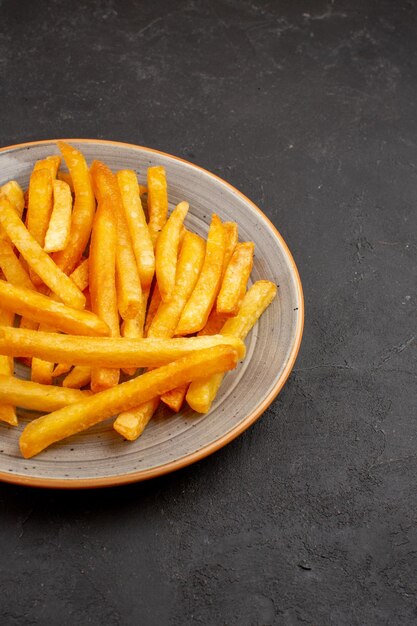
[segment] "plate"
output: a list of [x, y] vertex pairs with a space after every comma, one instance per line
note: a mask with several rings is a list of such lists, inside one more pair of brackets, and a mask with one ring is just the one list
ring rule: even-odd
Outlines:
[[[284, 385], [294, 364], [301, 341], [303, 326], [303, 295], [298, 271], [286, 243], [266, 216], [245, 196], [229, 184], [208, 171], [181, 159], [152, 149], [116, 142], [98, 140], [68, 139], [70, 143], [81, 150], [89, 163], [95, 158], [103, 161], [114, 170], [128, 168], [136, 170], [143, 181], [148, 166], [161, 165], [166, 168], [169, 190], [170, 209], [183, 199], [191, 204], [186, 226], [199, 234], [206, 235], [211, 214], [215, 211], [222, 220], [238, 221], [240, 240], [254, 240], [255, 256], [251, 280], [268, 279], [279, 285], [278, 295], [247, 338], [247, 358], [235, 371], [228, 373], [210, 412], [200, 416], [187, 408], [175, 416], [167, 409], [161, 409], [137, 441], [127, 442], [114, 432], [109, 421], [57, 444], [30, 460], [22, 459], [18, 447], [18, 436], [28, 417], [23, 414], [18, 429], [0, 424], [0, 479], [7, 482], [44, 487], [75, 488], [117, 485], [151, 478], [179, 469], [205, 457], [227, 444], [249, 427], [266, 409]], [[0, 184], [14, 178], [26, 189], [34, 161], [58, 152], [54, 139], [6, 147], [0, 150]], [[28, 376], [22, 366], [17, 366], [17, 376]]]

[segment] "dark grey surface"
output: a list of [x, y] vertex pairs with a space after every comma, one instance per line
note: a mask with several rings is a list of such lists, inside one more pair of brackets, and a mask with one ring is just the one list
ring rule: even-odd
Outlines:
[[300, 269], [306, 297], [306, 326], [302, 349], [295, 371], [278, 399], [253, 428], [216, 455], [173, 475], [144, 484], [102, 491], [61, 493], [0, 486], [0, 624], [271, 625], [393, 625], [417, 622], [417, 455], [416, 251], [417, 133], [417, 1], [274, 1], [37, 2], [4, 0], [0, 3], [1, 145], [60, 136], [108, 138], [146, 145], [182, 156], [221, 175], [252, 198], [270, 216], [288, 242]]

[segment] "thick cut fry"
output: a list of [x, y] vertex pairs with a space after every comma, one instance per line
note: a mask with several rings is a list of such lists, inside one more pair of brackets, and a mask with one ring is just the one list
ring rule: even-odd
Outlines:
[[75, 366], [69, 373], [64, 380], [62, 384], [64, 388], [70, 388], [79, 389], [89, 384], [91, 380], [91, 367], [87, 366]]
[[82, 310], [85, 304], [85, 297], [69, 277], [64, 274], [43, 250], [26, 228], [23, 223], [17, 215], [9, 201], [4, 196], [0, 196], [0, 221], [3, 227], [10, 239], [34, 271], [53, 292], [66, 304]]
[[77, 150], [64, 142], [59, 141], [57, 144], [62, 154], [70, 173], [73, 183], [75, 196], [72, 214], [70, 235], [68, 244], [65, 249], [54, 254], [53, 258], [60, 269], [66, 274], [70, 274], [74, 269], [81, 258], [86, 247], [90, 236], [95, 210], [95, 199], [88, 169], [84, 156]]
[[16, 181], [12, 180], [0, 187], [0, 193], [4, 194], [15, 209], [21, 219], [25, 205], [24, 192]]
[[[18, 423], [15, 407], [15, 403], [7, 401], [2, 401], [0, 404], [0, 421], [4, 422], [12, 426], [16, 426]], [[5, 375], [11, 377], [13, 376], [13, 360], [11, 357], [0, 355], [0, 375]], [[14, 318], [14, 314], [1, 308], [0, 309], [0, 326], [13, 326]]]
[[96, 196], [99, 201], [105, 197], [109, 198], [116, 220], [117, 240], [116, 259], [117, 281], [117, 292], [119, 313], [123, 319], [133, 319], [138, 315], [142, 302], [142, 293], [138, 270], [126, 218], [124, 212], [122, 200], [116, 177], [107, 166], [99, 161], [94, 161], [91, 167], [91, 173]]
[[188, 390], [189, 385], [188, 383], [180, 387], [171, 390], [161, 396], [161, 400], [170, 408], [177, 413], [181, 410]]
[[154, 317], [162, 301], [157, 282], [155, 283], [153, 291], [151, 297], [146, 315], [146, 318], [144, 328], [144, 336], [146, 337]]
[[224, 222], [223, 226], [225, 233], [225, 250], [223, 262], [222, 273], [222, 280], [228, 264], [231, 258], [236, 246], [238, 242], [238, 227], [237, 223], [233, 222]]
[[155, 256], [156, 266], [156, 275], [159, 289], [163, 302], [170, 301], [174, 289], [180, 237], [182, 226], [189, 209], [189, 202], [182, 202], [176, 206], [159, 235]]
[[206, 324], [208, 317], [219, 291], [221, 280], [221, 276], [225, 247], [225, 233], [221, 221], [215, 213], [212, 218], [211, 224], [208, 235], [204, 264], [196, 285], [190, 298], [184, 308], [175, 333], [177, 335], [187, 335], [201, 330]]
[[14, 251], [13, 246], [8, 240], [2, 240], [0, 237], [0, 267], [7, 281], [15, 285], [27, 288], [28, 289], [35, 290], [35, 288], [21, 261]]
[[191, 295], [198, 279], [203, 265], [205, 253], [205, 244], [203, 239], [194, 233], [187, 232], [184, 237], [177, 265], [175, 285], [173, 290], [171, 299], [167, 302], [161, 302], [153, 319], [148, 330], [147, 337], [171, 337], [173, 336], [184, 307]]
[[[255, 324], [259, 318], [275, 297], [277, 290], [276, 285], [269, 281], [263, 280], [254, 283], [244, 296], [239, 312], [237, 316], [226, 321], [221, 332], [225, 336], [233, 336], [244, 340], [251, 329]], [[223, 375], [219, 373], [212, 376], [207, 377], [201, 380], [192, 382], [187, 392], [186, 399], [191, 408], [200, 413], [205, 413], [209, 411], [215, 397], [223, 379]]]
[[53, 189], [51, 173], [48, 169], [37, 169], [35, 168], [30, 178], [29, 189], [28, 207], [26, 219], [28, 231], [40, 246], [43, 247], [51, 213], [53, 204]]
[[70, 275], [70, 277], [76, 285], [81, 291], [85, 291], [89, 284], [89, 259], [84, 259], [76, 268]]
[[253, 262], [254, 242], [245, 242], [237, 244], [229, 263], [226, 269], [223, 280], [217, 299], [217, 304], [216, 308], [218, 313], [229, 316], [235, 316], [238, 312], [246, 290], [248, 280], [252, 270]]
[[[90, 247], [89, 266], [91, 305], [92, 311], [107, 324], [110, 330], [110, 336], [115, 337], [120, 336], [119, 317], [117, 305], [116, 282], [115, 274], [116, 270], [116, 253], [117, 237], [115, 220], [110, 202], [110, 197], [106, 196], [99, 202], [93, 226]], [[119, 369], [110, 369], [100, 367], [92, 369], [91, 378], [91, 389], [96, 392], [118, 384], [120, 373]]]
[[148, 212], [149, 216], [148, 225], [152, 241], [155, 247], [159, 234], [166, 223], [168, 212], [168, 207], [167, 184], [165, 170], [162, 166], [148, 167], [147, 178], [148, 194], [147, 198]]
[[54, 360], [61, 363], [71, 363], [75, 365], [84, 365], [110, 367], [157, 367], [178, 359], [191, 352], [198, 351], [220, 345], [228, 345], [238, 352], [239, 358], [243, 358], [245, 354], [245, 347], [242, 341], [233, 337], [218, 335], [203, 337], [164, 339], [149, 338], [143, 339], [131, 339], [112, 337], [84, 337], [72, 335], [56, 334], [13, 328], [0, 327], [0, 354], [12, 356], [37, 357], [46, 360]]
[[82, 311], [69, 307], [42, 294], [0, 280], [0, 301], [3, 308], [23, 316], [36, 322], [42, 322], [50, 325], [64, 332], [83, 335], [109, 335], [108, 325], [94, 314], [88, 311]]
[[44, 385], [4, 375], [0, 375], [0, 403], [9, 403], [26, 409], [47, 412], [56, 410], [89, 397], [93, 394], [89, 391], [80, 391], [71, 389], [67, 389], [52, 385]]
[[38, 160], [35, 164], [33, 171], [44, 169], [48, 170], [50, 174], [52, 180], [54, 180], [57, 176], [58, 169], [60, 165], [61, 161], [61, 157], [57, 155], [51, 155], [42, 160]]
[[136, 440], [143, 432], [156, 411], [160, 403], [159, 397], [155, 397], [135, 408], [123, 412], [119, 414], [113, 425], [113, 428], [126, 439], [132, 441]]
[[72, 197], [70, 189], [67, 183], [56, 179], [53, 183], [53, 208], [45, 238], [44, 250], [49, 253], [64, 250], [68, 243], [69, 239], [71, 224], [72, 202]]
[[125, 215], [132, 242], [142, 288], [145, 290], [150, 287], [155, 271], [155, 263], [154, 248], [147, 224], [140, 197], [139, 188], [136, 175], [133, 170], [122, 170], [117, 173], [117, 179], [121, 195]]
[[189, 355], [165, 366], [144, 374], [132, 380], [106, 390], [77, 403], [36, 419], [27, 425], [20, 438], [20, 448], [24, 458], [29, 458], [37, 454], [50, 445], [69, 436], [84, 430], [110, 417], [116, 413], [129, 410], [139, 402], [143, 403], [156, 397], [169, 390], [206, 374], [212, 374], [229, 370], [236, 366], [238, 359], [237, 352], [232, 348], [225, 346], [220, 346]]
[[61, 170], [57, 172], [57, 179], [67, 183], [70, 188], [72, 194], [74, 194], [74, 188], [71, 176], [68, 172], [65, 172]]

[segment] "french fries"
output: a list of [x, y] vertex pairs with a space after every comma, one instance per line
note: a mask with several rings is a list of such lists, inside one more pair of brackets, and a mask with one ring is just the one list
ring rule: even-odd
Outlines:
[[155, 246], [160, 233], [166, 222], [168, 213], [168, 208], [167, 185], [165, 169], [161, 166], [149, 167], [147, 176], [148, 194], [147, 200], [149, 217], [148, 226], [153, 245]]
[[[21, 454], [28, 459], [54, 443], [115, 415], [113, 430], [131, 442], [141, 435], [162, 401], [173, 411], [179, 412], [185, 400], [198, 412], [208, 412], [225, 373], [245, 356], [244, 338], [276, 294], [276, 286], [268, 281], [258, 281], [245, 293], [253, 262], [254, 243], [239, 243], [237, 222], [223, 222], [213, 214], [207, 240], [187, 230], [184, 221], [190, 208], [185, 199], [177, 204], [169, 217], [166, 172], [161, 166], [147, 168], [147, 185], [140, 184], [134, 169], [122, 169], [114, 174], [104, 163], [94, 160], [90, 168], [81, 152], [63, 141], [56, 142], [69, 172], [60, 171], [61, 156], [52, 155], [35, 162], [26, 192], [13, 179], [0, 187], [0, 421], [11, 426], [17, 425], [16, 406], [48, 413], [27, 425], [20, 439]], [[13, 378], [14, 357], [31, 367], [31, 383]], [[147, 371], [132, 380], [119, 384], [120, 370], [133, 377], [141, 367]], [[92, 391], [79, 391], [88, 385]]]
[[70, 404], [73, 404], [91, 396], [93, 392], [68, 389], [52, 385], [46, 385], [18, 379], [11, 376], [0, 374], [0, 403], [5, 403], [15, 405], [29, 410], [50, 412], [48, 411], [55, 411]]
[[53, 180], [53, 206], [48, 228], [45, 237], [44, 251], [49, 253], [64, 250], [68, 244], [69, 240], [71, 224], [72, 204], [72, 197], [70, 188], [67, 183], [59, 180]]
[[19, 218], [9, 201], [4, 196], [0, 196], [0, 222], [12, 242], [16, 247], [33, 270], [54, 293], [66, 304], [75, 308], [82, 309], [85, 304], [85, 297], [69, 277], [65, 275], [31, 235]]
[[[16, 426], [18, 423], [16, 412], [15, 405], [12, 401], [5, 401], [0, 404], [0, 421], [4, 422], [12, 426]], [[13, 376], [13, 358], [4, 355], [0, 355], [0, 375], [5, 375], [11, 377]], [[1, 308], [0, 309], [0, 326], [13, 326], [14, 314]]]
[[128, 410], [137, 404], [138, 400], [141, 404], [158, 396], [172, 388], [177, 387], [196, 378], [206, 375], [210, 375], [232, 369], [237, 365], [238, 357], [236, 350], [229, 346], [218, 346], [191, 354], [115, 387], [110, 388], [84, 400], [41, 417], [29, 423], [25, 428], [19, 440], [20, 448], [24, 458], [30, 458], [54, 443], [88, 428], [108, 418], [117, 413]]
[[74, 270], [82, 256], [87, 245], [91, 232], [96, 204], [87, 164], [83, 155], [77, 150], [65, 142], [59, 141], [57, 144], [67, 165], [73, 185], [75, 197], [72, 215], [70, 233], [68, 243], [65, 249], [54, 254], [53, 258], [58, 267], [66, 274], [70, 274]]
[[25, 288], [15, 286], [0, 279], [0, 298], [1, 306], [7, 310], [16, 313], [36, 322], [40, 321], [65, 332], [83, 335], [95, 335], [104, 336], [109, 334], [109, 329], [106, 323], [89, 311], [82, 311], [69, 307], [42, 294]]
[[154, 248], [142, 206], [137, 178], [135, 172], [131, 170], [120, 170], [116, 175], [121, 195], [124, 212], [131, 238], [142, 288], [144, 291], [150, 287], [155, 271], [155, 261]]
[[252, 270], [253, 262], [254, 245], [252, 241], [237, 244], [226, 269], [220, 291], [217, 298], [217, 312], [222, 315], [231, 316], [237, 315], [246, 290], [247, 283]]
[[180, 235], [184, 220], [188, 212], [189, 208], [188, 202], [180, 202], [176, 207], [168, 219], [159, 236], [156, 248], [156, 275], [160, 294], [163, 301], [166, 302], [170, 300], [175, 284], [176, 271], [178, 252], [180, 239]]
[[[224, 325], [221, 332], [225, 336], [233, 336], [239, 338], [243, 341], [263, 312], [269, 305], [275, 297], [277, 290], [276, 285], [269, 281], [262, 280], [254, 283], [251, 288], [247, 291], [237, 316], [228, 320]], [[219, 373], [194, 382], [189, 387], [186, 397], [187, 402], [191, 408], [200, 413], [204, 413], [208, 412], [220, 386], [223, 378], [223, 374]]]
[[94, 161], [90, 170], [96, 195], [98, 200], [108, 197], [113, 209], [116, 221], [117, 239], [116, 257], [117, 285], [117, 293], [119, 313], [123, 319], [133, 319], [138, 315], [142, 302], [142, 290], [131, 239], [125, 215], [121, 196], [116, 177], [107, 166], [98, 161]]
[[55, 334], [39, 331], [0, 327], [0, 354], [11, 356], [36, 357], [46, 360], [77, 365], [87, 365], [113, 368], [130, 367], [158, 367], [180, 358], [189, 353], [220, 345], [232, 346], [240, 358], [244, 358], [245, 348], [243, 341], [234, 337], [218, 335], [201, 337], [166, 339], [149, 338], [143, 339], [130, 339], [114, 337], [90, 337], [74, 335]]
[[225, 248], [226, 242], [224, 228], [218, 216], [214, 214], [212, 217], [211, 225], [209, 230], [203, 267], [193, 292], [182, 313], [175, 332], [176, 335], [186, 335], [197, 332], [203, 328], [207, 321], [209, 315], [218, 293], [220, 286]]
[[[109, 196], [105, 196], [99, 202], [93, 226], [90, 247], [89, 266], [91, 306], [93, 312], [108, 325], [112, 337], [120, 336], [119, 317], [117, 305], [116, 282], [116, 246], [117, 238], [115, 218], [113, 214]], [[120, 371], [114, 368], [110, 369], [98, 367], [92, 369], [91, 378], [91, 387], [94, 392], [99, 391], [118, 384]]]

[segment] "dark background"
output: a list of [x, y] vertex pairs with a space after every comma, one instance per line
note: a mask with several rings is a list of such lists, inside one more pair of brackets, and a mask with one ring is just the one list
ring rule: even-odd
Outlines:
[[417, 622], [417, 418], [416, 283], [417, 213], [417, 1], [349, 1], [175, 0], [81, 2], [4, 0], [0, 2], [1, 145], [54, 137], [96, 137], [142, 144], [184, 157], [224, 177], [255, 201], [274, 222], [290, 246], [300, 270], [306, 297], [306, 327], [301, 353], [289, 381], [274, 404], [248, 432], [212, 457], [167, 477], [127, 487], [87, 492], [57, 492], [0, 485], [0, 621], [2, 625], [44, 624], [169, 625], [403, 625]]

